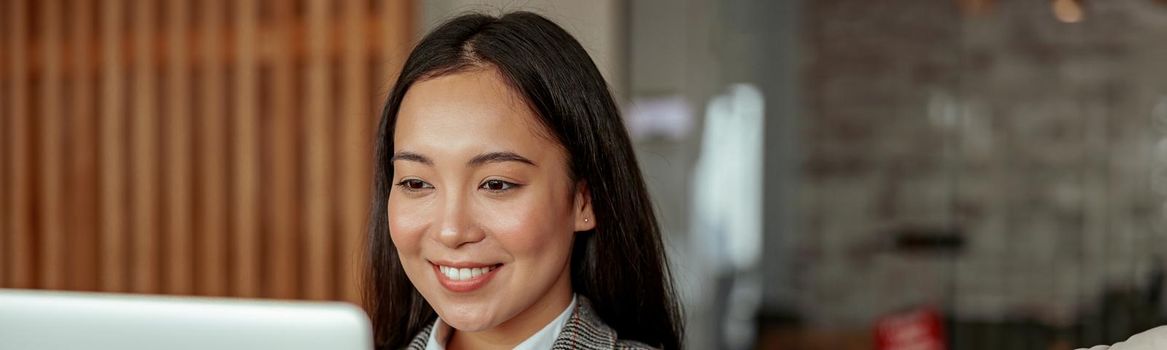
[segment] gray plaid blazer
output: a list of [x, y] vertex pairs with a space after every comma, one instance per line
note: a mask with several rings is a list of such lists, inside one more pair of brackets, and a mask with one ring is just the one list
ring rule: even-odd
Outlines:
[[[556, 339], [552, 347], [553, 350], [638, 350], [655, 349], [639, 342], [618, 339], [616, 332], [605, 324], [593, 311], [587, 298], [579, 295], [575, 309]], [[432, 323], [420, 332], [410, 343], [406, 349], [411, 350], [424, 350], [433, 327]]]

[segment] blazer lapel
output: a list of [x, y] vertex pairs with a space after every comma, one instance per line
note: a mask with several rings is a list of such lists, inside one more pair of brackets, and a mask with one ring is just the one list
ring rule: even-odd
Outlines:
[[422, 330], [408, 345], [405, 349], [410, 350], [425, 350], [427, 346], [428, 338], [434, 327], [432, 323]]
[[582, 296], [578, 296], [577, 305], [572, 315], [556, 339], [552, 348], [556, 350], [571, 350], [575, 349], [584, 350], [602, 350], [615, 349], [617, 342], [617, 334], [603, 322], [590, 306], [590, 301]]

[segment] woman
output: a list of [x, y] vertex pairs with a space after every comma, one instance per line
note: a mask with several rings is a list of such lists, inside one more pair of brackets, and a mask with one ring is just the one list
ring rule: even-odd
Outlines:
[[376, 145], [374, 191], [368, 240], [369, 258], [366, 297], [379, 349], [473, 349], [510, 348], [547, 349], [680, 348], [683, 329], [658, 225], [624, 125], [606, 83], [580, 44], [560, 27], [538, 15], [521, 11], [496, 18], [477, 14], [458, 17], [434, 29], [413, 49], [385, 104]]

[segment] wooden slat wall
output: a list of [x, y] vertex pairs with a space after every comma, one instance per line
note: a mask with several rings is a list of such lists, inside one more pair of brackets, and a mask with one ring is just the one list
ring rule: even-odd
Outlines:
[[0, 287], [225, 296], [358, 300], [361, 244], [365, 225], [372, 143], [379, 107], [409, 47], [413, 4], [406, 0], [285, 1], [271, 0], [45, 0], [11, 0], [0, 3], [0, 204]]
[[232, 84], [238, 98], [234, 104], [233, 132], [237, 147], [233, 152], [233, 187], [232, 196], [233, 212], [237, 214], [231, 230], [236, 233], [233, 243], [232, 258], [234, 262], [232, 285], [234, 295], [248, 297], [260, 296], [261, 255], [253, 253], [260, 248], [260, 171], [259, 124], [260, 118], [256, 45], [258, 20], [258, 0], [236, 0], [235, 7], [234, 29], [237, 39], [235, 45], [238, 55], [235, 64], [237, 68]]
[[[128, 291], [127, 278], [129, 267], [127, 253], [128, 184], [125, 169], [128, 163], [125, 153], [126, 145], [124, 128], [126, 124], [125, 105], [126, 87], [126, 65], [122, 44], [126, 32], [122, 30], [125, 17], [123, 0], [109, 0], [103, 3], [100, 10], [101, 58], [99, 73], [101, 81], [99, 96], [100, 109], [99, 163], [100, 195], [99, 234], [101, 263], [98, 265], [102, 291], [117, 292]], [[19, 236], [21, 231], [10, 232]]]
[[131, 216], [131, 257], [132, 274], [131, 291], [141, 293], [158, 293], [158, 271], [160, 247], [158, 243], [159, 227], [157, 223], [160, 215], [158, 201], [160, 194], [158, 182], [158, 144], [159, 120], [165, 118], [156, 108], [157, 104], [155, 66], [146, 64], [156, 49], [152, 40], [157, 32], [155, 24], [157, 20], [154, 16], [155, 0], [134, 0], [132, 4], [131, 27], [132, 56], [134, 61], [130, 97], [132, 108], [130, 120], [130, 180], [133, 187], [130, 198]]
[[[268, 209], [265, 215], [266, 224], [270, 227], [267, 238], [272, 247], [267, 261], [269, 270], [264, 285], [267, 293], [282, 298], [294, 298], [300, 295], [295, 272], [297, 268], [297, 257], [302, 255], [299, 249], [302, 224], [300, 207], [295, 204], [302, 200], [299, 183], [302, 176], [298, 167], [297, 156], [301, 154], [295, 128], [300, 109], [296, 104], [294, 84], [298, 81], [293, 60], [289, 55], [272, 57], [270, 77], [265, 78], [264, 90], [271, 92], [266, 109], [271, 111], [271, 115], [266, 115], [269, 132], [266, 151], [271, 160], [270, 171], [283, 175], [271, 178], [267, 192]], [[278, 27], [288, 27], [295, 20], [291, 2], [276, 1], [272, 6], [272, 22]], [[263, 40], [272, 43], [276, 51], [291, 51], [292, 32], [281, 31], [273, 33]]]
[[41, 60], [44, 64], [39, 80], [39, 95], [36, 100], [38, 106], [39, 138], [39, 156], [35, 157], [40, 164], [36, 178], [40, 182], [36, 194], [38, 205], [37, 219], [41, 238], [39, 246], [39, 284], [45, 288], [58, 289], [64, 287], [64, 253], [66, 241], [63, 239], [62, 214], [67, 213], [62, 205], [64, 190], [63, 173], [64, 155], [63, 151], [64, 129], [62, 104], [58, 101], [63, 95], [61, 66], [64, 60], [63, 53], [64, 42], [61, 0], [46, 0], [39, 2], [39, 13], [35, 14], [39, 19], [40, 28], [37, 29], [43, 43]]
[[[6, 81], [0, 81], [0, 232], [8, 232], [10, 219], [8, 207], [7, 195], [10, 191], [7, 186], [10, 171], [8, 167], [8, 145], [6, 137], [9, 120], [8, 116], [8, 85]], [[8, 263], [6, 256], [0, 256], [0, 284], [5, 283]], [[0, 29], [0, 50], [10, 50], [6, 36], [7, 28]], [[0, 20], [8, 21], [6, 14], [10, 11], [8, 2], [1, 2], [0, 7]], [[9, 67], [5, 56], [0, 55], [0, 72], [6, 71]], [[8, 238], [4, 235], [0, 235], [0, 252], [5, 252]], [[0, 24], [1, 27], [7, 24]]]
[[[363, 102], [370, 98], [366, 76], [371, 72], [364, 59], [370, 54], [360, 37], [345, 37], [343, 54], [341, 58], [341, 82], [338, 115], [339, 119], [337, 127], [340, 135], [349, 135], [338, 140], [337, 182], [339, 186], [338, 192], [344, 198], [358, 198], [367, 189], [362, 185], [370, 182], [368, 158], [362, 158], [359, 152], [365, 148], [372, 135], [372, 129], [366, 127], [370, 121], [369, 116], [377, 114], [375, 109]], [[338, 276], [338, 282], [342, 288], [339, 292], [341, 298], [348, 300], [359, 299], [359, 292], [356, 288], [359, 277], [356, 268], [360, 262], [352, 257], [358, 256], [352, 248], [360, 246], [359, 235], [352, 234], [360, 231], [360, 225], [365, 214], [361, 213], [362, 204], [356, 200], [345, 200], [337, 208], [337, 219], [340, 223], [339, 230], [344, 233], [340, 238], [336, 253], [336, 263], [340, 270], [350, 272]], [[364, 0], [344, 0], [342, 7], [341, 21], [344, 25], [343, 30], [347, 32], [360, 31], [361, 19], [365, 14]]]
[[327, 199], [335, 190], [330, 175], [335, 168], [329, 161], [333, 158], [331, 143], [332, 125], [337, 115], [330, 110], [331, 86], [329, 57], [324, 51], [327, 46], [328, 6], [330, 0], [309, 0], [307, 4], [307, 28], [306, 39], [309, 50], [306, 71], [304, 109], [304, 119], [306, 142], [304, 169], [306, 190], [304, 200], [306, 215], [306, 235], [305, 246], [315, 248], [306, 250], [304, 290], [308, 299], [325, 299], [331, 296], [329, 278], [333, 270], [330, 232], [334, 231]]
[[[98, 235], [99, 231], [99, 208], [98, 204], [99, 176], [97, 165], [99, 156], [97, 106], [98, 93], [95, 89], [97, 81], [95, 71], [78, 71], [69, 79], [71, 96], [67, 107], [69, 130], [69, 138], [66, 157], [68, 162], [66, 192], [70, 198], [66, 201], [69, 212], [66, 221], [66, 231], [69, 235], [68, 252], [68, 271], [89, 271], [94, 273], [70, 273], [67, 282], [69, 289], [91, 291], [100, 289], [100, 275], [95, 268], [99, 263]], [[72, 26], [69, 31], [71, 66], [81, 66], [97, 57], [98, 51], [91, 44], [96, 42], [97, 19], [94, 13], [94, 0], [77, 0], [66, 11]]]
[[10, 54], [17, 52], [29, 52], [29, 35], [28, 28], [29, 0], [12, 0], [6, 17], [5, 36], [8, 42], [5, 61], [9, 63], [7, 84], [9, 96], [8, 102], [9, 112], [6, 116], [8, 120], [8, 135], [4, 138], [8, 143], [6, 150], [9, 155], [6, 168], [10, 172], [8, 178], [7, 209], [10, 213], [9, 218], [9, 228], [4, 235], [7, 242], [3, 256], [8, 259], [7, 267], [8, 271], [5, 285], [17, 288], [29, 288], [35, 286], [33, 275], [33, 256], [35, 249], [32, 240], [34, 234], [33, 229], [32, 164], [33, 152], [30, 141], [32, 131], [31, 98], [29, 91], [32, 84], [27, 55]]
[[198, 139], [197, 148], [199, 180], [196, 185], [199, 198], [195, 232], [201, 243], [197, 248], [200, 271], [199, 290], [202, 294], [214, 296], [228, 295], [228, 274], [226, 237], [228, 233], [227, 216], [228, 210], [227, 157], [226, 94], [225, 88], [226, 72], [223, 62], [226, 30], [224, 0], [209, 0], [197, 2], [200, 6], [196, 16], [203, 40], [199, 42], [197, 49], [200, 56], [198, 96], [196, 135]]
[[165, 293], [188, 294], [192, 292], [193, 281], [192, 214], [193, 207], [192, 194], [192, 134], [190, 77], [191, 69], [186, 32], [190, 30], [187, 13], [191, 10], [189, 4], [181, 0], [168, 0], [166, 4], [164, 19], [167, 42], [166, 49], [168, 63], [165, 75], [166, 84], [165, 93], [165, 153], [164, 184], [166, 233], [163, 254], [170, 261], [164, 274]]

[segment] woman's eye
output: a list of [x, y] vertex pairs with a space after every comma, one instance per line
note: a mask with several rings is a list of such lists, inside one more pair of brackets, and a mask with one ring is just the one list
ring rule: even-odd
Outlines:
[[410, 191], [418, 191], [426, 189], [433, 188], [433, 186], [421, 180], [415, 179], [406, 179], [399, 182], [397, 186], [405, 190]]
[[517, 184], [501, 180], [488, 180], [483, 182], [480, 188], [493, 192], [500, 192], [508, 190], [517, 187]]

